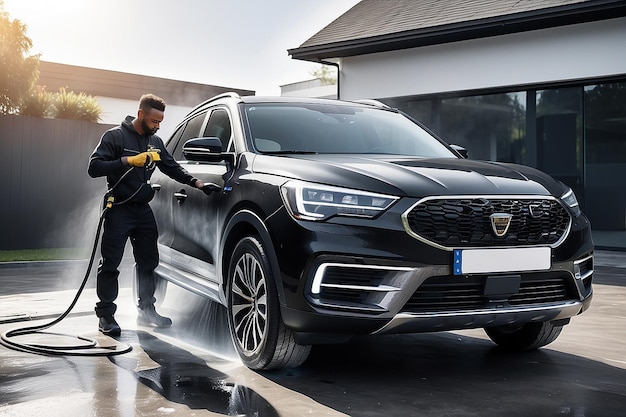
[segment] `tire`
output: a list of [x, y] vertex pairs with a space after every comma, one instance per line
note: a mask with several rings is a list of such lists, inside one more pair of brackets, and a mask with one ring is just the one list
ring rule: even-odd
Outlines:
[[227, 304], [229, 327], [232, 339], [240, 358], [247, 367], [257, 370], [267, 370], [288, 367], [296, 367], [303, 363], [309, 355], [311, 347], [296, 344], [291, 331], [285, 327], [281, 317], [278, 298], [269, 261], [263, 246], [256, 237], [248, 236], [239, 241], [235, 247], [228, 268]]
[[[154, 296], [156, 300], [154, 305], [157, 307], [161, 306], [165, 297], [167, 290], [167, 280], [161, 278], [155, 274], [155, 291]], [[133, 302], [135, 306], [138, 307], [138, 296], [137, 269], [136, 264], [133, 267], [132, 288]]]
[[540, 322], [536, 323], [529, 323], [522, 325], [515, 325], [484, 328], [485, 332], [493, 342], [505, 349], [514, 351], [531, 350], [545, 346], [557, 339], [563, 327], [554, 325], [550, 322]]

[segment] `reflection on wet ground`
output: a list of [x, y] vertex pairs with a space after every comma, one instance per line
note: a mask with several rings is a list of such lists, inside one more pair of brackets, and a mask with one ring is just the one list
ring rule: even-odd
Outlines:
[[[193, 410], [203, 409], [217, 414], [230, 416], [253, 415], [274, 417], [279, 415], [273, 406], [253, 389], [232, 381], [231, 376], [209, 366], [205, 360], [185, 350], [172, 345], [147, 332], [139, 331], [125, 331], [119, 341], [135, 346], [133, 353], [107, 359], [125, 372], [118, 372], [102, 363], [107, 358], [82, 357], [50, 357], [38, 355], [25, 356], [18, 360], [4, 361], [0, 378], [2, 389], [0, 397], [0, 414], [4, 415], [2, 405], [27, 402], [65, 393], [92, 392], [97, 393], [98, 414], [103, 416], [114, 415], [125, 407], [119, 407], [120, 402], [135, 402], [141, 407], [145, 399], [136, 394], [142, 390], [132, 383], [132, 378], [147, 387], [150, 399], [156, 394], [171, 402], [183, 405]], [[104, 410], [114, 409], [115, 413], [110, 414]], [[112, 383], [112, 388], [101, 389]]]
[[140, 346], [153, 362], [147, 366], [145, 362], [133, 357], [118, 356], [110, 357], [113, 363], [133, 374], [137, 380], [172, 402], [186, 405], [192, 409], [204, 409], [217, 413], [230, 416], [253, 415], [272, 417], [279, 415], [272, 405], [252, 389], [227, 381], [229, 376], [207, 365], [205, 361], [185, 350], [169, 344], [150, 334], [142, 331], [126, 332], [123, 341]]

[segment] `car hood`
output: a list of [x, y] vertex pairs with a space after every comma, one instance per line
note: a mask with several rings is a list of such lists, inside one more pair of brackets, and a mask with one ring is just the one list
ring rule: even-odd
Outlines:
[[551, 195], [559, 196], [565, 191], [563, 185], [544, 173], [532, 168], [520, 165], [452, 158], [429, 159], [425, 158], [384, 156], [380, 155], [333, 155], [256, 155], [251, 164], [252, 171], [309, 181], [394, 195], [420, 197], [431, 195], [500, 195], [504, 194], [529, 195]]

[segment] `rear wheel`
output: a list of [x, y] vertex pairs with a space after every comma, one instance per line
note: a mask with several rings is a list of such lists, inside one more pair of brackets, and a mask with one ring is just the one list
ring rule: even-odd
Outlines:
[[265, 370], [286, 367], [296, 367], [303, 363], [309, 355], [311, 347], [299, 345], [295, 342], [292, 332], [286, 328], [281, 318], [278, 298], [269, 263], [264, 247], [256, 237], [250, 236], [239, 241], [235, 248], [229, 265], [227, 303], [230, 332], [237, 351], [245, 365], [252, 369]]
[[563, 326], [554, 325], [550, 322], [540, 322], [538, 323], [529, 323], [522, 325], [511, 325], [485, 328], [485, 331], [491, 340], [498, 345], [509, 350], [530, 350], [539, 348], [548, 344], [556, 340], [560, 333]]

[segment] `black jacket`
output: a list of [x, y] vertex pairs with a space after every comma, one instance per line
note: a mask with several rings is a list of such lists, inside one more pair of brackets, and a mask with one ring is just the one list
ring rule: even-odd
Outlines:
[[[161, 138], [156, 135], [141, 135], [137, 132], [132, 124], [134, 117], [128, 115], [121, 125], [106, 131], [89, 159], [88, 172], [91, 177], [97, 177], [106, 176], [109, 190], [115, 186], [113, 193], [116, 202], [121, 202], [133, 196], [129, 202], [136, 203], [147, 203], [154, 197], [154, 190], [148, 185], [155, 166], [142, 168], [125, 166], [122, 161], [121, 157], [136, 155], [147, 150], [149, 146], [160, 150], [160, 161], [155, 164], [161, 171], [178, 182], [193, 186], [196, 180], [184, 168], [180, 166], [166, 149]], [[129, 168], [134, 171], [126, 175], [118, 185], [118, 182]]]

